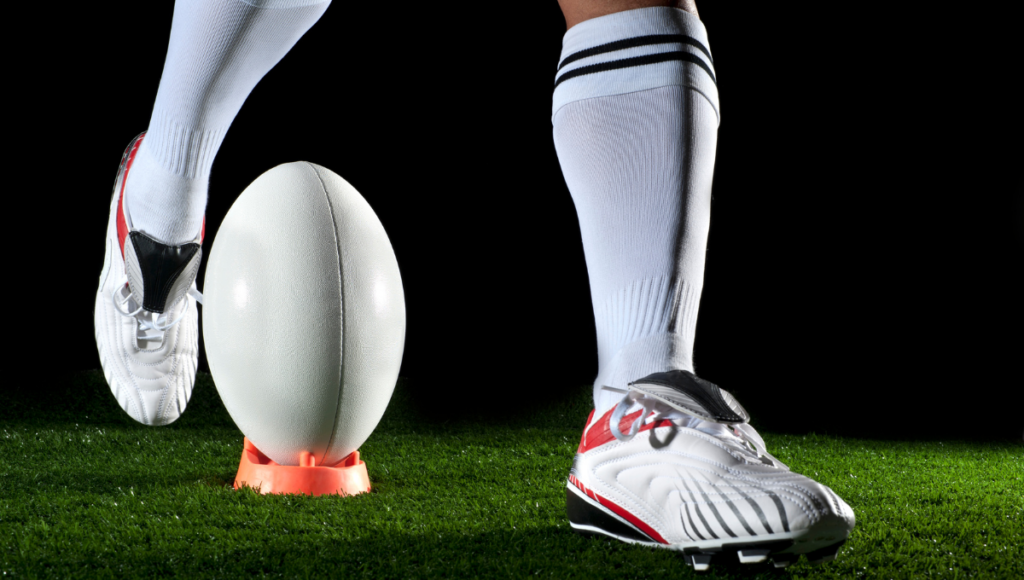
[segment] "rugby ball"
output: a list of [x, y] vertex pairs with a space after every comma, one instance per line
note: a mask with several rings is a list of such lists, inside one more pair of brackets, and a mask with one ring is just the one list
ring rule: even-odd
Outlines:
[[324, 167], [306, 161], [280, 165], [259, 176], [235, 201], [219, 228], [213, 242], [204, 279], [203, 336], [210, 370], [223, 403], [240, 430], [261, 451], [279, 465], [298, 465], [301, 452], [311, 452], [317, 466], [333, 466], [362, 445], [376, 427], [392, 396], [403, 354], [406, 318], [403, 288], [395, 254], [383, 226], [365, 199], [344, 179]]

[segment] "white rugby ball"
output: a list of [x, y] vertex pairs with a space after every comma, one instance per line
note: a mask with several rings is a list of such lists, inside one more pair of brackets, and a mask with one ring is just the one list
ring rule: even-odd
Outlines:
[[396, 257], [381, 222], [363, 197], [344, 179], [324, 167], [306, 161], [280, 165], [259, 176], [235, 201], [217, 232], [209, 256], [204, 282], [203, 335], [211, 373], [224, 405], [239, 428], [258, 449], [280, 465], [298, 465], [300, 452], [312, 452], [317, 465], [334, 465], [361, 446], [376, 427], [392, 396], [403, 354], [406, 318], [403, 289]]

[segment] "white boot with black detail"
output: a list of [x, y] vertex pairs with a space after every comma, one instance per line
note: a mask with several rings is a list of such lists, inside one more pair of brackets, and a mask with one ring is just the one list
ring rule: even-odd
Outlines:
[[652, 374], [631, 384], [620, 402], [599, 418], [592, 413], [580, 443], [567, 484], [567, 510], [571, 525], [579, 533], [604, 535], [628, 542], [681, 550], [695, 570], [704, 570], [716, 562], [754, 563], [772, 561], [776, 567], [786, 567], [803, 555], [814, 564], [833, 560], [856, 523], [852, 509], [829, 488], [793, 471], [766, 452], [763, 440], [747, 422], [750, 416], [728, 392], [684, 370]]
[[124, 185], [144, 133], [133, 140], [124, 153], [118, 172], [111, 201], [107, 231], [105, 260], [96, 297], [94, 318], [97, 346], [105, 377], [118, 403], [135, 420], [148, 425], [166, 425], [176, 420], [186, 407], [194, 385], [198, 361], [198, 304], [201, 300], [195, 281], [201, 259], [202, 229], [193, 241], [176, 246], [165, 244], [133, 228], [124, 200]]

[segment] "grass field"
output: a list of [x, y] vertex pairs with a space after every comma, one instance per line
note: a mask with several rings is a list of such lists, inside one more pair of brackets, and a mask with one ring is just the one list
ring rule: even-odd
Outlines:
[[400, 384], [386, 416], [362, 450], [375, 491], [351, 498], [260, 495], [230, 488], [242, 449], [242, 436], [223, 409], [209, 376], [202, 374], [187, 413], [171, 427], [147, 428], [134, 423], [118, 409], [99, 372], [78, 374], [68, 381], [67, 392], [41, 397], [28, 392], [5, 401], [0, 410], [0, 577], [5, 578], [148, 578], [158, 576], [197, 578], [268, 577], [301, 578], [524, 578], [822, 577], [851, 578], [1024, 578], [1024, 446], [1019, 442], [901, 442], [764, 434], [770, 450], [794, 469], [828, 484], [855, 509], [859, 523], [835, 562], [815, 567], [803, 561], [781, 572], [767, 566], [721, 567], [700, 575], [687, 568], [680, 554], [579, 536], [570, 531], [565, 515], [565, 480], [589, 405], [589, 390], [581, 388], [579, 397], [524, 416], [495, 419], [473, 409], [453, 408], [451, 420], [427, 419], [417, 413], [406, 384]]

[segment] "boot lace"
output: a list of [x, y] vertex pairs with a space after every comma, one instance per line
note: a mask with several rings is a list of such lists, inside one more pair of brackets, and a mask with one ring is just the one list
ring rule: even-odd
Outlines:
[[[694, 429], [712, 436], [724, 444], [729, 452], [738, 459], [750, 464], [762, 464], [788, 470], [787, 466], [767, 452], [764, 441], [753, 427], [746, 423], [736, 424], [727, 424], [708, 421], [689, 415], [669, 406], [663, 402], [631, 388], [616, 405], [610, 418], [610, 430], [617, 440], [625, 442], [633, 438], [645, 423], [667, 420], [680, 427]], [[638, 405], [644, 410], [631, 425], [627, 433], [622, 433], [620, 423], [629, 410]], [[605, 388], [609, 390], [621, 392], [620, 389]]]
[[[123, 316], [135, 319], [139, 326], [137, 336], [139, 340], [151, 341], [162, 340], [164, 333], [180, 322], [188, 311], [187, 307], [179, 308], [180, 312], [171, 320], [170, 315], [178, 304], [185, 302], [185, 297], [162, 313], [156, 313], [145, 310], [138, 302], [128, 286], [128, 280], [126, 275], [112, 292], [111, 297], [115, 310]], [[199, 304], [203, 304], [203, 295], [193, 287], [189, 287], [187, 294], [195, 299]]]

